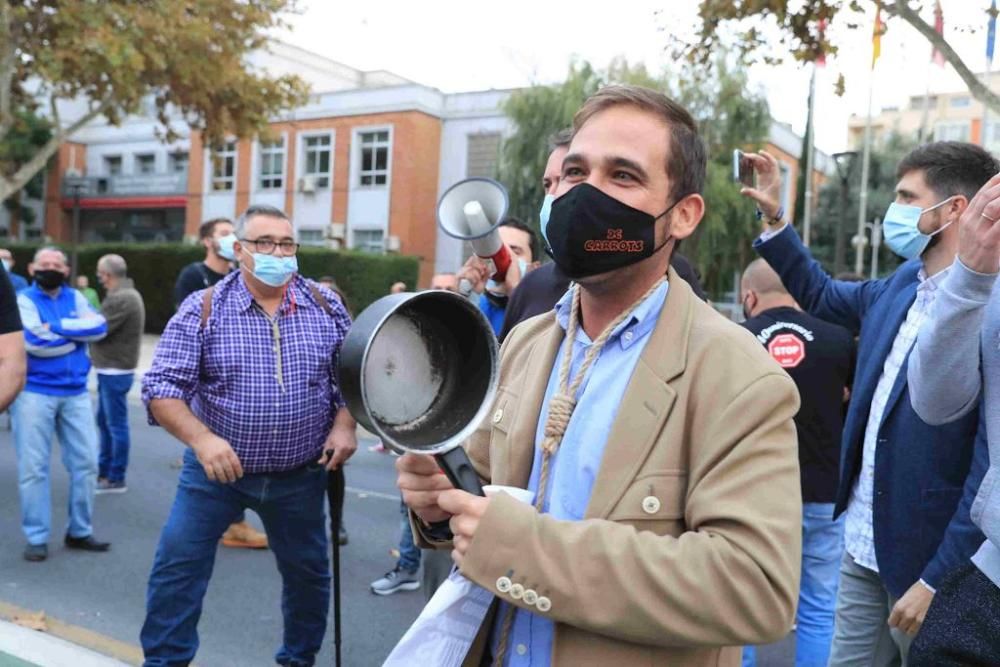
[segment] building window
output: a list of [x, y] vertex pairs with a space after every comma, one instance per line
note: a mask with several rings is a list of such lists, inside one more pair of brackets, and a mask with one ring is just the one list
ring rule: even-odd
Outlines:
[[384, 232], [381, 230], [355, 230], [353, 233], [354, 249], [367, 252], [383, 254], [385, 250], [384, 241]]
[[214, 191], [232, 191], [235, 187], [236, 147], [235, 142], [227, 142], [221, 151], [215, 152], [211, 155], [212, 163], [212, 180], [211, 189]]
[[300, 243], [304, 245], [319, 246], [325, 245], [324, 231], [321, 229], [299, 229], [298, 234]]
[[959, 96], [951, 98], [950, 103], [951, 108], [966, 108], [971, 106], [971, 98], [968, 96]]
[[156, 167], [154, 154], [141, 154], [135, 156], [136, 173], [141, 174], [154, 174]]
[[388, 129], [383, 131], [365, 132], [359, 134], [361, 147], [360, 152], [361, 163], [359, 173], [359, 186], [383, 186], [387, 184], [388, 172], [388, 159], [390, 144]]
[[171, 173], [182, 173], [187, 171], [188, 169], [189, 156], [187, 152], [176, 152], [169, 155], [168, 165]]
[[284, 183], [283, 174], [284, 176], [285, 147], [284, 138], [271, 142], [261, 142], [259, 148], [260, 182], [260, 189], [281, 189]]
[[104, 169], [107, 176], [118, 176], [122, 174], [122, 156], [104, 156]]
[[934, 137], [934, 141], [958, 141], [965, 142], [969, 141], [970, 127], [968, 122], [956, 122], [951, 123], [940, 123], [935, 126]]
[[303, 176], [313, 176], [316, 188], [328, 188], [330, 184], [331, 147], [332, 143], [330, 135], [304, 137], [304, 165]]
[[501, 133], [469, 134], [467, 140], [467, 177], [481, 177], [496, 178], [500, 149]]

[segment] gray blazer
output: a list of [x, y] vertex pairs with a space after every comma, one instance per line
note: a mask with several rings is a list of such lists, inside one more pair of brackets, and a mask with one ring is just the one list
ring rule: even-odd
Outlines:
[[973, 520], [988, 538], [973, 558], [974, 564], [1000, 587], [1000, 284], [997, 280], [998, 274], [980, 274], [966, 268], [957, 257], [952, 269], [943, 281], [910, 357], [908, 372], [909, 391], [913, 408], [923, 420], [932, 425], [947, 423], [963, 416], [976, 407], [982, 390], [991, 466], [982, 482], [971, 511]]

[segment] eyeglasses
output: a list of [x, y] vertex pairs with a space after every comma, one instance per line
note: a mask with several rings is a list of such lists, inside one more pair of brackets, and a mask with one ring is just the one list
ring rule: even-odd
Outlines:
[[293, 241], [286, 240], [278, 242], [268, 238], [254, 239], [256, 240], [246, 239], [241, 239], [241, 243], [252, 243], [258, 252], [265, 254], [271, 255], [275, 254], [275, 249], [280, 249], [280, 254], [284, 256], [294, 256], [299, 248], [300, 244]]

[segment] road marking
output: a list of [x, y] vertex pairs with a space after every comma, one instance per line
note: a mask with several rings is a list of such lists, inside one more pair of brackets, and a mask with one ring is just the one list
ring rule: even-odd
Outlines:
[[[46, 613], [45, 618], [48, 629], [47, 633], [53, 636], [58, 637], [71, 643], [132, 665], [141, 665], [143, 661], [143, 654], [141, 648], [101, 634], [85, 628], [67, 623], [51, 616]], [[4, 602], [0, 600], [0, 618], [12, 621], [16, 617], [23, 617], [38, 613]]]
[[400, 496], [396, 494], [389, 494], [381, 492], [354, 487], [346, 486], [345, 489], [349, 492], [357, 495], [362, 498], [369, 497], [373, 497], [396, 502], [400, 500]]

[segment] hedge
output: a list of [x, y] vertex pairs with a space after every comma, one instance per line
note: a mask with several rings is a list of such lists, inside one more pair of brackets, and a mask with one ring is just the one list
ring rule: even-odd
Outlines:
[[[78, 249], [80, 273], [89, 276], [91, 285], [103, 296], [103, 291], [96, 279], [96, 263], [101, 256], [112, 253], [121, 255], [127, 262], [129, 275], [144, 298], [146, 310], [146, 332], [160, 334], [173, 313], [173, 287], [180, 272], [187, 264], [204, 259], [204, 249], [200, 246], [181, 244], [104, 244], [81, 244]], [[319, 248], [304, 247], [299, 251], [298, 260], [301, 274], [314, 279], [328, 275], [335, 278], [339, 287], [345, 292], [355, 315], [372, 302], [387, 293], [394, 282], [401, 281], [412, 287], [417, 283], [419, 263], [416, 257], [393, 255], [379, 255], [348, 251], [335, 251]], [[38, 245], [8, 245], [16, 260], [15, 272], [25, 275]]]

